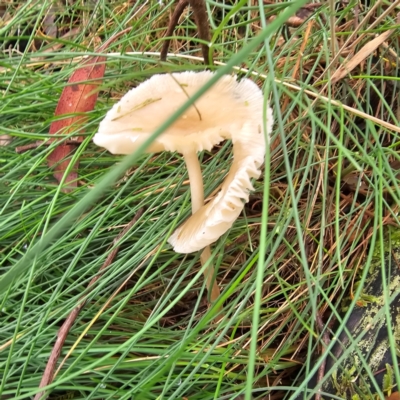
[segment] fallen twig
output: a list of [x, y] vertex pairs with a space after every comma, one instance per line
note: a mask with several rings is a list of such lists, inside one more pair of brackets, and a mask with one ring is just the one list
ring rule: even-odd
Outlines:
[[171, 17], [165, 36], [167, 38], [164, 42], [163, 46], [161, 50], [160, 57], [161, 61], [166, 61], [167, 56], [168, 54], [169, 44], [171, 39], [169, 38], [173, 33], [175, 28], [179, 21], [179, 19], [185, 9], [189, 3], [189, 1], [187, 0], [183, 0], [179, 1]]
[[[178, 23], [179, 19], [187, 5], [190, 5], [192, 7], [195, 20], [198, 30], [199, 34], [199, 38], [208, 43], [210, 42], [210, 34], [207, 15], [206, 8], [204, 0], [180, 0], [176, 7], [174, 12], [171, 18], [166, 34], [167, 39], [165, 41], [162, 48], [160, 56], [161, 61], [166, 61], [170, 40], [169, 38], [172, 34], [175, 28]], [[209, 48], [207, 44], [203, 43], [201, 45], [205, 66], [206, 65], [212, 64], [212, 58], [210, 61], [209, 54]]]
[[[51, 123], [49, 131], [50, 135], [59, 134], [68, 134], [73, 130], [79, 132], [82, 130], [84, 124], [87, 119], [87, 113], [94, 109], [97, 99], [99, 86], [104, 75], [106, 67], [106, 60], [105, 56], [101, 54], [111, 44], [116, 40], [128, 32], [132, 30], [132, 26], [114, 35], [95, 51], [99, 54], [83, 61], [81, 65], [73, 72], [62, 92], [54, 114], [57, 117], [64, 116], [64, 118], [56, 119]], [[78, 172], [79, 160], [75, 160], [75, 163], [71, 169], [69, 165], [72, 160], [68, 157], [75, 151], [78, 144], [78, 141], [71, 144], [61, 143], [47, 156], [47, 161], [50, 168], [54, 170], [53, 174], [59, 183], [63, 181], [66, 170], [71, 170], [65, 178], [65, 186], [61, 189], [65, 192], [70, 192], [78, 185]]]
[[[15, 152], [19, 154], [30, 150], [35, 149], [41, 146], [48, 146], [52, 144], [52, 140], [44, 141], [39, 140], [39, 141], [34, 142], [26, 145], [18, 146], [15, 148]], [[81, 143], [80, 139], [76, 140], [67, 140], [62, 143], [76, 145]]]
[[[49, 358], [39, 386], [40, 389], [52, 383], [57, 362], [66, 339], [69, 332], [80, 311], [86, 303], [86, 299], [82, 298], [81, 302], [75, 307], [64, 322], [58, 332], [57, 339]], [[88, 289], [102, 276], [101, 272], [111, 264], [119, 251], [119, 246], [117, 246], [122, 238], [126, 235], [139, 219], [143, 213], [144, 209], [140, 208], [132, 220], [119, 234], [113, 241], [114, 248], [107, 257], [105, 261], [99, 270], [99, 272], [96, 276], [92, 278], [88, 285]], [[47, 394], [43, 391], [36, 394], [34, 400], [44, 399]]]

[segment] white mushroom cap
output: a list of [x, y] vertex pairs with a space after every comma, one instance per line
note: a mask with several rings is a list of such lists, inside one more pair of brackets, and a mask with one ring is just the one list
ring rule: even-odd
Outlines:
[[[238, 82], [235, 76], [225, 75], [213, 86], [173, 124], [154, 141], [147, 152], [159, 152], [164, 150], [175, 151], [184, 154], [206, 150], [226, 139], [232, 139], [233, 145], [234, 161], [218, 195], [214, 199], [194, 213], [168, 240], [177, 252], [190, 253], [201, 249], [214, 242], [230, 228], [239, 215], [249, 197], [249, 193], [253, 188], [250, 178], [259, 178], [261, 173], [260, 168], [264, 161], [265, 151], [265, 137], [268, 137], [272, 127], [272, 110], [265, 104], [263, 94], [256, 84], [247, 78]], [[108, 112], [93, 139], [94, 143], [105, 148], [115, 154], [129, 154], [136, 150], [149, 136], [213, 76], [213, 72], [206, 71], [198, 73], [190, 72], [156, 75], [130, 91]], [[267, 119], [266, 124], [266, 136], [263, 131], [265, 114]]]
[[[114, 154], [130, 154], [134, 151], [165, 121], [213, 76], [213, 72], [205, 71], [200, 73], [189, 72], [155, 75], [124, 95], [120, 101], [114, 105], [100, 124], [98, 132], [93, 139], [94, 143], [105, 148]], [[197, 107], [190, 107], [179, 119], [154, 141], [147, 151], [151, 153], [165, 150], [178, 152], [182, 154], [192, 150], [197, 151], [208, 150], [228, 137], [234, 132], [239, 131], [254, 109], [254, 102], [259, 101], [259, 88], [249, 80], [238, 82], [234, 76], [223, 76], [210, 90], [195, 103]], [[201, 113], [201, 121], [197, 111]]]

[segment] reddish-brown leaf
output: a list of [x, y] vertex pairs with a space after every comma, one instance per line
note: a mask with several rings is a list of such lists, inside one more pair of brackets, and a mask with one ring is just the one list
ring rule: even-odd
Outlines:
[[[101, 79], [104, 75], [106, 65], [104, 56], [97, 56], [88, 58], [72, 75], [62, 93], [55, 112], [55, 116], [68, 115], [64, 118], [61, 118], [53, 122], [50, 127], [50, 134], [68, 134], [74, 131], [79, 132], [80, 128], [84, 123], [87, 117], [84, 114], [94, 109], [98, 95], [97, 87], [101, 84]], [[60, 182], [71, 161], [67, 157], [71, 157], [76, 147], [76, 145], [68, 143], [69, 144], [60, 144], [48, 157], [48, 165], [55, 168], [54, 176]], [[66, 178], [64, 192], [68, 192], [77, 187], [78, 169], [79, 162], [77, 161]], [[131, 30], [132, 26], [118, 33], [106, 41], [98, 50], [99, 53], [105, 50], [111, 43]], [[79, 135], [74, 137], [77, 141], [78, 146], [82, 138]], [[79, 114], [72, 116], [67, 116], [74, 113]]]
[[[79, 132], [80, 127], [85, 123], [86, 116], [82, 114], [94, 109], [98, 95], [97, 88], [100, 83], [105, 71], [105, 57], [99, 56], [89, 58], [85, 63], [73, 73], [62, 93], [55, 112], [55, 116], [59, 116], [77, 113], [81, 114], [56, 120], [51, 125], [50, 130], [50, 134], [68, 134], [74, 131]], [[50, 167], [54, 167], [54, 177], [60, 182], [65, 172], [69, 165], [70, 161], [67, 157], [71, 156], [76, 146], [72, 144], [60, 144], [48, 157], [48, 163]], [[65, 191], [69, 191], [73, 188], [77, 186], [78, 170], [78, 161], [66, 178], [65, 182], [66, 186]], [[76, 136], [77, 144], [82, 137]], [[90, 83], [87, 82], [96, 80]]]

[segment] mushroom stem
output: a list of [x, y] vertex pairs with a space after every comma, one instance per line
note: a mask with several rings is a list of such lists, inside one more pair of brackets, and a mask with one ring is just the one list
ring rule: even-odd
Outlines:
[[[196, 151], [190, 151], [183, 154], [189, 177], [191, 194], [192, 214], [198, 211], [204, 204], [204, 198], [203, 179], [200, 165]], [[204, 271], [204, 275], [208, 292], [210, 297], [210, 301], [215, 302], [221, 293], [215, 280], [213, 284], [214, 268], [211, 263]], [[201, 263], [203, 265], [208, 261], [211, 256], [210, 246], [207, 246], [203, 251], [200, 257]]]
[[203, 181], [201, 169], [199, 161], [197, 155], [195, 151], [193, 151], [184, 153], [184, 158], [188, 172], [189, 177], [191, 194], [192, 214], [198, 211], [204, 204], [204, 198]]

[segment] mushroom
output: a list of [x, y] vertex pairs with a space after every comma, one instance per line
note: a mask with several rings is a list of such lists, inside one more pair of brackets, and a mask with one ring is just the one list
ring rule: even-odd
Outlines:
[[[266, 140], [272, 128], [272, 111], [264, 101], [263, 94], [256, 84], [247, 78], [237, 82], [236, 76], [225, 75], [148, 147], [147, 152], [175, 151], [183, 155], [188, 171], [190, 183], [192, 206], [192, 216], [174, 232], [168, 241], [178, 253], [189, 253], [205, 249], [201, 257], [202, 265], [206, 262], [210, 255], [209, 245], [214, 242], [230, 228], [239, 215], [249, 197], [249, 193], [253, 188], [250, 178], [258, 178], [261, 173], [260, 168], [264, 161]], [[126, 94], [106, 115], [93, 139], [95, 144], [105, 148], [114, 154], [129, 154], [135, 151], [155, 130], [160, 124], [166, 120], [210, 79], [214, 73], [208, 71], [202, 72], [189, 72], [155, 75]], [[203, 180], [197, 153], [204, 150], [208, 150], [225, 139], [231, 139], [233, 143], [233, 164], [217, 196], [205, 206], [204, 202]], [[208, 290], [212, 290], [211, 300], [215, 300], [219, 293], [218, 286], [210, 287], [213, 273], [211, 267], [205, 272]]]

